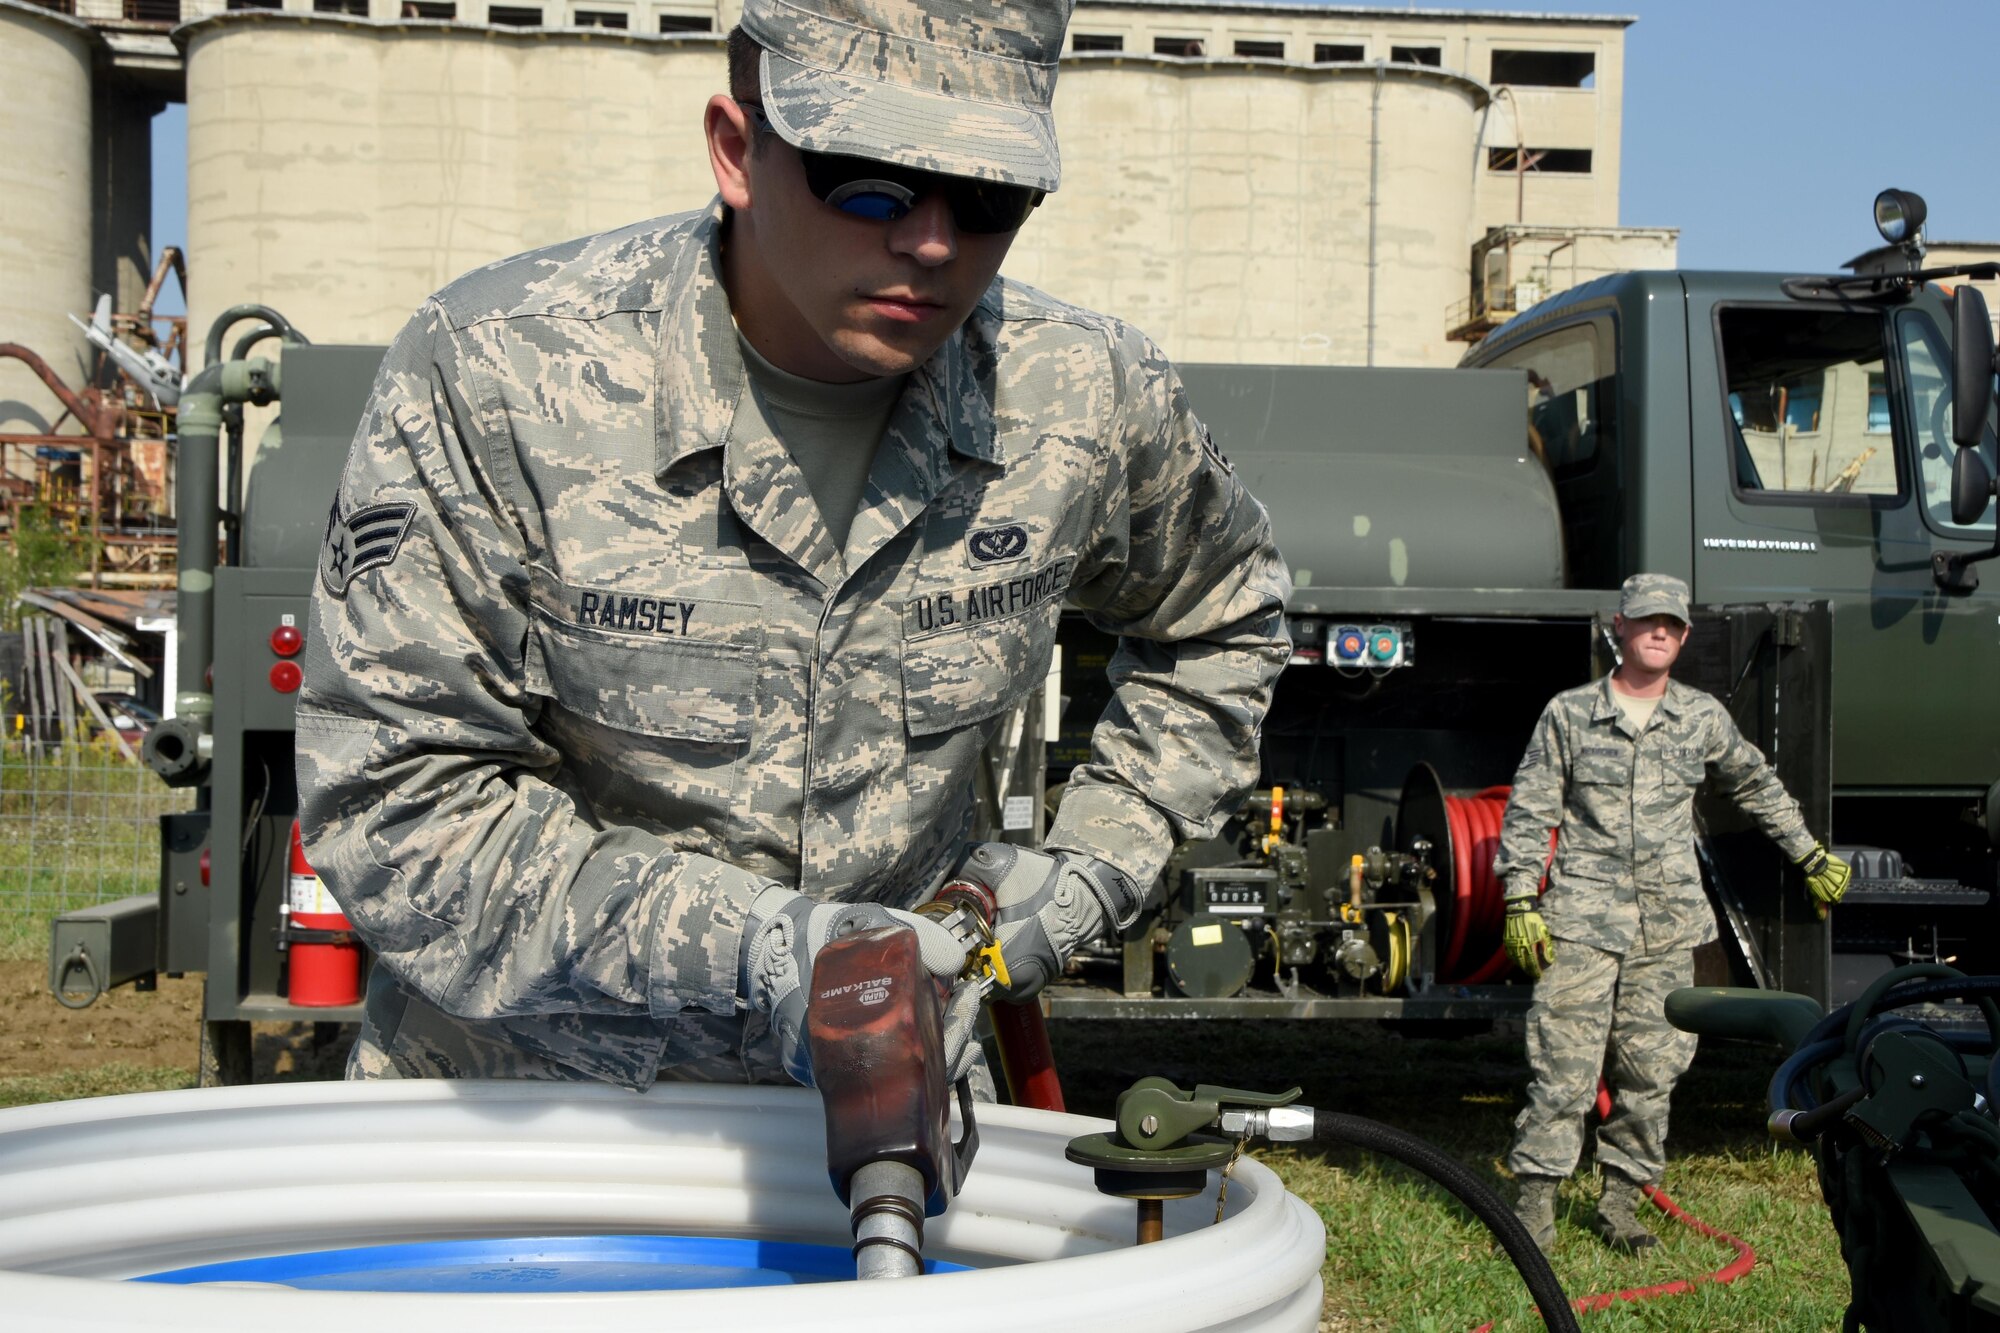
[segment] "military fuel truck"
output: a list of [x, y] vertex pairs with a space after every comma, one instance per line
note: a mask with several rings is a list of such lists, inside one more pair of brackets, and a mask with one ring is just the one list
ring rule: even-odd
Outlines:
[[[1264, 782], [1219, 839], [1182, 846], [1169, 869], [1159, 907], [1048, 1002], [1053, 1015], [1485, 1020], [1528, 1002], [1498, 943], [1503, 901], [1491, 868], [1507, 786], [1544, 702], [1614, 666], [1610, 618], [1624, 577], [1654, 570], [1685, 577], [1697, 602], [1695, 631], [1674, 674], [1716, 695], [1774, 763], [1816, 834], [1853, 862], [1857, 878], [1827, 922], [1815, 915], [1794, 869], [1726, 803], [1701, 799], [1698, 853], [1722, 937], [1697, 955], [1701, 980], [1787, 990], [1837, 1005], [1896, 965], [1943, 961], [1980, 973], [2000, 963], [2000, 937], [1990, 910], [2000, 838], [2000, 731], [1985, 714], [2000, 658], [2000, 591], [1980, 585], [1978, 562], [1994, 555], [1994, 360], [1987, 310], [1967, 278], [1993, 278], [2000, 265], [1922, 271], [1911, 224], [1922, 201], [1892, 190], [1877, 205], [1906, 271], [1843, 277], [1689, 271], [1620, 273], [1582, 285], [1509, 321], [1449, 372], [1193, 366], [1185, 372], [1191, 401], [1272, 519], [1297, 586], [1288, 609], [1295, 650], [1263, 734]], [[1050, 755], [1052, 785], [1085, 756], [1115, 644], [1078, 619], [1061, 638], [1066, 708]]]
[[[1482, 1022], [1527, 1004], [1498, 944], [1502, 897], [1491, 867], [1508, 780], [1546, 699], [1610, 669], [1616, 588], [1628, 572], [1659, 569], [1691, 580], [1698, 626], [1675, 674], [1719, 696], [1802, 802], [1812, 829], [1855, 861], [1858, 878], [1828, 923], [1813, 915], [1793, 869], [1729, 808], [1703, 806], [1699, 852], [1723, 938], [1701, 956], [1703, 977], [1838, 1000], [1896, 963], [1954, 958], [1969, 971], [1989, 968], [2000, 733], [1983, 718], [1984, 688], [2000, 658], [2000, 597], [1979, 585], [1977, 561], [1994, 553], [1992, 340], [1978, 296], [1951, 273], [1915, 271], [1881, 279], [1661, 271], [1602, 278], [1516, 318], [1451, 370], [1186, 365], [1187, 392], [1226, 457], [1269, 507], [1297, 586], [1287, 611], [1295, 647], [1263, 734], [1263, 781], [1219, 836], [1178, 850], [1153, 909], [1119, 940], [1085, 954], [1045, 1002], [1054, 1017], [1220, 1016]], [[165, 818], [159, 896], [56, 924], [51, 986], [205, 972], [205, 1072], [228, 1079], [247, 1069], [249, 1019], [347, 1021], [361, 955], [294, 842], [293, 709], [305, 612], [337, 477], [382, 348], [310, 346], [274, 312], [243, 306], [211, 330], [209, 366], [183, 399], [178, 502], [183, 527], [174, 715], [149, 734], [144, 754], [165, 780], [199, 788], [197, 810]], [[1116, 642], [1071, 614], [1040, 696], [988, 701], [993, 740], [980, 782], [987, 836], [1035, 840], [1106, 701]], [[282, 418], [240, 476], [233, 410], [282, 398]], [[255, 317], [282, 340], [279, 359], [220, 356], [222, 328]]]

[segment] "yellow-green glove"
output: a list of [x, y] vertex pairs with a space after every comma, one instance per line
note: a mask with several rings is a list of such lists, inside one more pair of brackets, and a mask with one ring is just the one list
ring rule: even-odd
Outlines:
[[1840, 901], [1847, 889], [1852, 875], [1851, 869], [1847, 863], [1827, 851], [1823, 844], [1816, 842], [1811, 851], [1798, 862], [1805, 874], [1807, 888], [1821, 917], [1825, 916], [1825, 908]]
[[1543, 918], [1536, 908], [1537, 898], [1533, 896], [1506, 899], [1506, 914], [1503, 927], [1503, 945], [1510, 961], [1532, 980], [1539, 980], [1546, 966], [1555, 961], [1555, 943]]

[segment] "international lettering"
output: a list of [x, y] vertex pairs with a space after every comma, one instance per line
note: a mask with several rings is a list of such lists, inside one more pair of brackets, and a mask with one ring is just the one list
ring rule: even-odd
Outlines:
[[575, 622], [579, 625], [632, 632], [673, 636], [686, 636], [697, 604], [673, 599], [583, 591], [578, 594], [574, 614]]

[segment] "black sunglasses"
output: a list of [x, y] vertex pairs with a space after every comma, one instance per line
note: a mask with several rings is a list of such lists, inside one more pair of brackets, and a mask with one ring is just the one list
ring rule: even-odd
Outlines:
[[[999, 183], [914, 169], [872, 159], [798, 150], [810, 192], [818, 199], [848, 215], [878, 222], [894, 221], [910, 213], [919, 200], [936, 194], [945, 200], [958, 230], [973, 234], [1001, 234], [1020, 228], [1046, 193], [1032, 187]], [[771, 125], [760, 106], [741, 104], [767, 132]]]

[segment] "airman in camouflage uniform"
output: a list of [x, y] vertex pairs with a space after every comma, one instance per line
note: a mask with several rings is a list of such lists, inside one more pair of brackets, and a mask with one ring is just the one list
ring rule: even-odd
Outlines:
[[[1598, 1230], [1621, 1249], [1654, 1244], [1635, 1214], [1641, 1187], [1661, 1180], [1671, 1089], [1693, 1058], [1697, 1039], [1670, 1027], [1663, 1012], [1667, 993], [1692, 983], [1692, 948], [1718, 936], [1695, 853], [1694, 798], [1704, 779], [1743, 810], [1792, 859], [1804, 864], [1824, 854], [1763, 754], [1742, 737], [1719, 700], [1665, 676], [1688, 632], [1689, 596], [1685, 583], [1668, 575], [1640, 574], [1626, 580], [1616, 623], [1623, 661], [1611, 677], [1561, 693], [1547, 705], [1521, 761], [1503, 823], [1495, 870], [1507, 886], [1509, 951], [1537, 983], [1526, 1043], [1533, 1079], [1506, 1166], [1522, 1180], [1522, 1218], [1545, 1246], [1552, 1241], [1554, 1186], [1574, 1170], [1581, 1154], [1584, 1122], [1602, 1072], [1613, 1090], [1613, 1111], [1596, 1133], [1597, 1161], [1607, 1170]], [[1536, 897], [1549, 857], [1549, 830], [1560, 830], [1545, 891]]]
[[[472, 272], [430, 299], [389, 350], [340, 485], [314, 602], [297, 732], [302, 818], [312, 861], [378, 958], [351, 1075], [595, 1078], [642, 1089], [656, 1078], [798, 1079], [796, 1016], [774, 988], [840, 923], [822, 904], [851, 904], [920, 930], [902, 914], [967, 855], [975, 764], [997, 725], [1044, 680], [1065, 603], [1121, 637], [1111, 703], [1035, 865], [1069, 867], [1023, 909], [1057, 967], [1081, 936], [1130, 917], [1178, 838], [1212, 835], [1256, 776], [1258, 730], [1288, 651], [1280, 615], [1289, 584], [1263, 511], [1212, 446], [1162, 352], [1133, 329], [994, 275], [1012, 236], [977, 233], [994, 201], [904, 169], [925, 168], [1033, 191], [1055, 188], [1059, 169], [1048, 110], [1068, 1], [749, 0], [750, 74], [705, 112], [721, 195], [711, 208], [550, 247]], [[904, 374], [844, 544], [831, 538], [794, 453], [751, 403], [741, 339], [782, 369], [823, 380]], [[879, 159], [908, 198], [876, 220], [809, 194], [808, 149]], [[963, 951], [933, 964], [954, 977]]]

